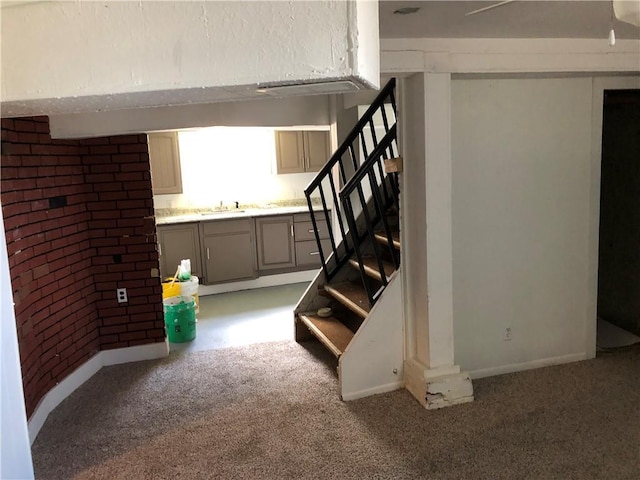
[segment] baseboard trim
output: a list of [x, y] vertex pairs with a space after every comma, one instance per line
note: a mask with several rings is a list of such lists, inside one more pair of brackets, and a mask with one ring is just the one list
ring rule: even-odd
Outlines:
[[255, 279], [250, 280], [213, 285], [199, 285], [198, 290], [198, 295], [201, 296], [245, 290], [268, 287], [292, 284], [312, 281], [317, 275], [319, 268], [318, 269], [279, 274], [261, 276]]
[[40, 430], [44, 424], [49, 414], [66, 398], [102, 368], [102, 352], [99, 352], [79, 367], [49, 391], [40, 401], [28, 421], [28, 428], [30, 441], [32, 445]]
[[469, 373], [472, 379], [475, 379], [504, 374], [511, 373], [539, 368], [573, 362], [586, 360], [589, 358], [587, 352], [565, 355], [535, 360], [527, 362], [506, 365], [475, 370], [470, 371]]
[[371, 388], [345, 394], [342, 395], [342, 401], [349, 401], [358, 399], [370, 396], [379, 394], [386, 393], [400, 389], [404, 387], [404, 382], [398, 381], [378, 386]]
[[149, 360], [166, 357], [169, 353], [169, 344], [167, 339], [164, 343], [157, 343], [138, 346], [101, 351], [102, 359], [102, 366], [108, 366], [140, 361]]
[[85, 362], [60, 382], [43, 397], [27, 422], [30, 442], [32, 445], [50, 413], [65, 399], [100, 370], [102, 367], [132, 362], [166, 357], [170, 351], [167, 341], [160, 343], [101, 351]]

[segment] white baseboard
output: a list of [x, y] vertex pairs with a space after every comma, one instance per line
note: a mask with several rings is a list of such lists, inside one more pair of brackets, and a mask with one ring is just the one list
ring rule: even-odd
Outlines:
[[319, 269], [295, 272], [262, 276], [255, 279], [243, 281], [227, 283], [216, 285], [198, 285], [198, 295], [203, 296], [245, 290], [283, 285], [306, 282], [312, 281], [318, 273]]
[[475, 379], [504, 374], [517, 372], [544, 367], [585, 360], [589, 358], [586, 352], [581, 353], [572, 354], [535, 360], [527, 362], [506, 365], [475, 370], [470, 371], [469, 373], [472, 379]]
[[100, 370], [104, 366], [115, 365], [125, 363], [166, 357], [169, 352], [169, 346], [166, 340], [165, 342], [110, 350], [100, 351], [90, 359], [75, 370], [48, 392], [41, 400], [28, 421], [28, 429], [30, 442], [32, 445], [50, 413], [65, 399]]
[[169, 343], [165, 338], [165, 342], [108, 350], [101, 351], [102, 359], [102, 366], [109, 366], [132, 362], [168, 357], [169, 351]]
[[401, 381], [395, 382], [370, 388], [342, 395], [342, 401], [349, 401], [370, 396], [389, 392], [394, 391], [400, 389], [404, 387], [404, 383]]
[[44, 424], [49, 414], [66, 398], [101, 369], [103, 365], [101, 356], [102, 352], [98, 353], [79, 367], [49, 391], [40, 401], [28, 421], [28, 428], [30, 441], [32, 445], [40, 430]]

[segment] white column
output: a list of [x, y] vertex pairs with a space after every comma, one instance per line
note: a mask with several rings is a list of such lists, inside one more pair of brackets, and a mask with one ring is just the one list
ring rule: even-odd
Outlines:
[[413, 75], [404, 81], [401, 92], [401, 142], [404, 159], [404, 172], [402, 176], [402, 244], [404, 277], [406, 342], [405, 383], [408, 390], [427, 408], [437, 408], [473, 400], [473, 393], [469, 375], [460, 372], [459, 366], [454, 365], [452, 261], [452, 220], [451, 203], [452, 181], [451, 142], [451, 76], [447, 73]]
[[0, 282], [1, 296], [0, 309], [1, 313], [0, 336], [0, 478], [11, 478], [30, 479], [34, 478], [23, 391], [21, 372], [18, 349], [16, 324], [10, 278], [2, 212], [0, 207], [0, 266]]

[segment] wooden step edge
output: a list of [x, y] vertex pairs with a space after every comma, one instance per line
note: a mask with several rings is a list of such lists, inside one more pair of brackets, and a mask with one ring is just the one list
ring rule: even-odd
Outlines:
[[312, 312], [307, 313], [301, 313], [297, 315], [299, 319], [309, 330], [336, 358], [340, 357], [355, 334], [336, 318], [332, 316], [330, 317], [320, 317]]
[[[365, 263], [363, 266], [365, 273], [369, 276], [381, 282], [383, 281], [382, 275], [376, 267], [369, 265]], [[383, 267], [385, 271], [385, 276], [388, 278], [392, 274], [395, 269], [391, 263], [383, 260]], [[354, 259], [350, 259], [349, 264], [356, 269], [359, 270], [360, 268], [358, 261]]]
[[[380, 243], [386, 245], [388, 245], [388, 240], [386, 235], [384, 234], [376, 233], [375, 236], [376, 240]], [[393, 245], [396, 249], [400, 250], [401, 246], [399, 239], [400, 238], [396, 239], [394, 235], [393, 241]]]
[[368, 316], [369, 311], [365, 309], [352, 300], [337, 289], [329, 285], [325, 285], [325, 290], [333, 297], [352, 311], [364, 319]]

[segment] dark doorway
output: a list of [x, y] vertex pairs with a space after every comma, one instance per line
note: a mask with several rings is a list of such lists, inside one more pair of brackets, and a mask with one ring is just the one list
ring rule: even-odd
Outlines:
[[601, 173], [600, 225], [599, 232], [598, 307], [598, 318], [640, 336], [640, 90], [606, 90], [604, 94]]

